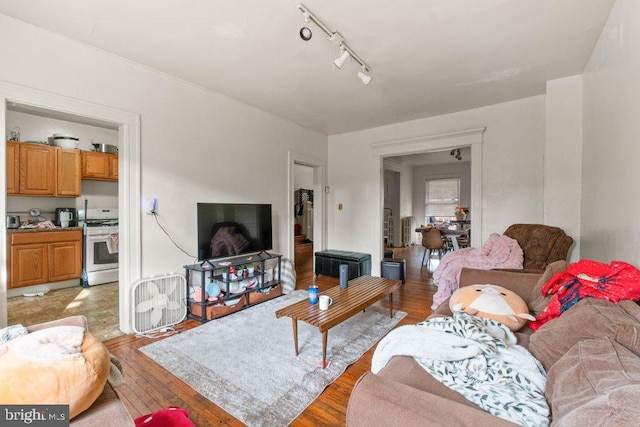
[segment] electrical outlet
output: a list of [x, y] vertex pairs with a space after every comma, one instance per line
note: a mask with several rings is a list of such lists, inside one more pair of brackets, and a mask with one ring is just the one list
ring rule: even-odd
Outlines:
[[157, 198], [153, 197], [143, 198], [143, 204], [144, 210], [147, 215], [154, 215], [157, 208]]

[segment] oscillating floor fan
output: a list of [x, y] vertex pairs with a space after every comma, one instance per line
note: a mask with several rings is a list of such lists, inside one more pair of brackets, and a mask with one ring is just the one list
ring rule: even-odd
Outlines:
[[157, 331], [175, 325], [185, 319], [187, 311], [186, 302], [186, 281], [183, 275], [177, 274], [168, 274], [160, 276], [154, 276], [138, 280], [133, 287], [133, 328], [136, 333], [147, 333]]

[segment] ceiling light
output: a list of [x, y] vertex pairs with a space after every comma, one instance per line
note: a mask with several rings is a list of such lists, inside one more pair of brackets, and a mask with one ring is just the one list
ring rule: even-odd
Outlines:
[[[328, 37], [331, 42], [340, 47], [341, 53], [339, 57], [334, 60], [334, 63], [340, 70], [349, 56], [360, 65], [361, 70], [357, 75], [366, 86], [371, 82], [372, 78], [368, 73], [371, 73], [371, 68], [344, 42], [344, 38], [336, 31], [330, 29], [310, 11], [302, 3], [298, 3], [296, 7], [302, 12], [306, 24], [312, 23], [319, 27]], [[306, 41], [312, 38], [310, 26], [306, 25], [301, 28], [299, 34], [302, 39]]]
[[462, 158], [461, 154], [460, 149], [453, 149], [450, 151], [450, 155], [455, 157], [458, 161], [462, 160]]
[[305, 41], [307, 41], [311, 39], [312, 37], [312, 32], [310, 28], [306, 27], [302, 27], [300, 30], [299, 34], [301, 38]]
[[338, 58], [334, 60], [334, 63], [340, 70], [344, 64], [344, 63], [350, 55], [348, 51], [343, 47], [341, 45], [341, 54]]
[[372, 78], [371, 76], [367, 74], [367, 71], [364, 66], [363, 68], [362, 66], [361, 71], [360, 70], [357, 74], [358, 77], [360, 78], [364, 85], [368, 85], [371, 82]]

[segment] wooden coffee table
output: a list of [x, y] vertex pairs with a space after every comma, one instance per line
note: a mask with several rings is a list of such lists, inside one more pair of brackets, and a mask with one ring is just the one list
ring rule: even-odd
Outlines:
[[390, 304], [390, 317], [393, 316], [393, 292], [401, 287], [402, 282], [398, 280], [368, 276], [361, 276], [348, 282], [348, 288], [333, 287], [321, 294], [332, 298], [333, 302], [328, 310], [319, 310], [319, 304], [310, 304], [308, 298], [276, 311], [277, 319], [284, 316], [292, 318], [294, 346], [296, 357], [299, 353], [298, 348], [297, 320], [300, 320], [317, 327], [322, 335], [322, 368], [326, 367], [326, 351], [328, 330], [353, 316], [388, 295]]

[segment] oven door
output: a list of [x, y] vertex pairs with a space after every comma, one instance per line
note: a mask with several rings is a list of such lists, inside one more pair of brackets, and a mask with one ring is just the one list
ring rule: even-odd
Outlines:
[[86, 248], [85, 252], [86, 262], [86, 268], [88, 272], [105, 270], [118, 269], [118, 252], [110, 253], [106, 242], [111, 239], [111, 233], [106, 232], [98, 235], [86, 235]]

